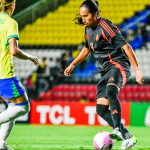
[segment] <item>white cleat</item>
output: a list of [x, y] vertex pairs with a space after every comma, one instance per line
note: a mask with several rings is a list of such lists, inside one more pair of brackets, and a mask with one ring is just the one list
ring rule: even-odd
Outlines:
[[115, 128], [112, 133], [111, 135], [110, 133], [110, 138], [115, 139], [118, 141], [122, 141], [123, 139], [121, 132], [120, 133], [119, 128]]
[[121, 149], [122, 150], [130, 149], [132, 147], [137, 143], [137, 138], [136, 140], [135, 136], [132, 136], [131, 138], [124, 140], [122, 144]]
[[4, 140], [0, 140], [0, 150], [15, 150], [7, 146], [6, 142]]
[[15, 150], [9, 147], [2, 147], [4, 148], [0, 148], [0, 150]]

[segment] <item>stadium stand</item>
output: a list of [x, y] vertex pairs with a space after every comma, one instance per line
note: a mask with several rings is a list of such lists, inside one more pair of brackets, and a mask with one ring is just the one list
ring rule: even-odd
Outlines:
[[[46, 58], [46, 64], [47, 64], [49, 69], [54, 66], [57, 62], [57, 59], [59, 59], [64, 51], [65, 50], [60, 49], [62, 50], [57, 49], [53, 50], [52, 49], [50, 50], [47, 49], [43, 50], [29, 49], [31, 50], [24, 50], [27, 52], [33, 55], [36, 55], [39, 59], [41, 63], [42, 58]], [[22, 61], [18, 59], [15, 59], [14, 57], [14, 62], [16, 71], [16, 75], [20, 77], [21, 78], [25, 79], [30, 75], [34, 72], [32, 71], [36, 71], [37, 67], [38, 66], [31, 65], [31, 62], [27, 61]], [[46, 74], [48, 75], [51, 73], [49, 72]]]
[[29, 1], [21, 1], [21, 3], [16, 3], [16, 8], [14, 14], [16, 14], [24, 9], [37, 2], [41, 0], [31, 0]]
[[[81, 1], [75, 0], [70, 0], [63, 5], [62, 5], [52, 12], [47, 13], [47, 15], [43, 17], [37, 19], [34, 23], [26, 25], [24, 29], [22, 29], [20, 36], [20, 43], [25, 49], [29, 46], [34, 49], [27, 49], [26, 51], [40, 58], [40, 60], [46, 57], [46, 61], [48, 66], [48, 70], [47, 74], [51, 79], [51, 73], [53, 73], [48, 71], [55, 71], [50, 69], [57, 64], [59, 59], [61, 59], [62, 55], [66, 50], [64, 47], [69, 45], [80, 45], [83, 41], [83, 30], [85, 29], [74, 24], [73, 20], [78, 13], [78, 9]], [[131, 1], [129, 0], [125, 1], [113, 0], [108, 1], [101, 1], [100, 5], [101, 9], [101, 14], [102, 16], [111, 20], [120, 27], [126, 37], [128, 33], [133, 32], [133, 35], [129, 35], [129, 42], [135, 49], [135, 53], [139, 61], [139, 63], [144, 74], [144, 78], [150, 80], [149, 74], [150, 70], [149, 64], [150, 52], [150, 42], [149, 38], [145, 41], [143, 38], [141, 28], [139, 31], [140, 23], [144, 24], [147, 31], [150, 29], [149, 25], [148, 16], [150, 12], [149, 6], [149, 0], [135, 0]], [[88, 101], [95, 101], [96, 90], [96, 86], [95, 84], [99, 78], [99, 74], [97, 73], [96, 69], [92, 63], [90, 63], [82, 70], [78, 69], [74, 72], [73, 76], [69, 78], [63, 78], [63, 76], [59, 76], [59, 78], [54, 79], [57, 74], [53, 74], [52, 82], [48, 84], [53, 84], [49, 90], [40, 92], [38, 99], [43, 100], [52, 100], [56, 101], [61, 100], [68, 101], [82, 101], [82, 99], [86, 99]], [[150, 100], [150, 85], [143, 86], [131, 85], [129, 84], [122, 90], [119, 96], [122, 101], [140, 101], [144, 102]], [[34, 72], [38, 68], [32, 66], [29, 62], [23, 62], [18, 60], [14, 60], [16, 68], [16, 75], [24, 79], [25, 79]], [[135, 78], [132, 68], [132, 73], [131, 80]], [[41, 44], [43, 47], [48, 47], [47, 49], [40, 49]], [[60, 49], [50, 48], [49, 47], [60, 47]], [[142, 18], [140, 22], [138, 18]], [[38, 49], [34, 48], [38, 46]], [[84, 72], [89, 72], [88, 74]]]
[[[61, 57], [65, 50], [59, 49], [52, 49], [42, 50], [30, 49], [25, 51], [37, 56], [40, 60], [41, 62], [42, 58], [46, 57], [46, 62], [48, 66], [48, 67], [50, 71], [50, 68], [54, 66]], [[15, 67], [16, 71], [16, 75], [20, 77], [20, 78], [24, 78], [24, 79], [28, 77], [28, 76], [32, 74], [32, 72], [36, 70], [38, 68], [35, 66], [31, 65], [31, 62], [25, 61], [21, 61], [17, 59], [14, 59]], [[149, 68], [150, 55], [150, 51], [142, 50], [136, 50], [135, 52], [141, 66], [143, 73], [144, 71], [144, 76], [145, 78], [149, 78], [150, 66]], [[91, 69], [91, 66], [88, 65], [86, 66], [90, 68], [85, 68], [85, 69], [81, 71], [77, 70], [76, 74], [73, 75], [77, 77], [78, 78], [87, 78], [94, 75], [94, 72], [97, 73], [95, 70], [97, 69], [95, 68], [93, 64]], [[92, 71], [87, 74], [86, 71], [91, 70], [92, 68], [93, 72]], [[134, 78], [135, 77], [133, 72], [132, 73], [132, 77], [130, 78]], [[150, 44], [147, 44], [149, 48], [150, 50]], [[50, 75], [50, 72], [47, 74]], [[96, 79], [97, 74], [95, 76]], [[94, 80], [93, 78], [92, 82]], [[143, 58], [144, 56], [144, 60]], [[133, 71], [133, 69], [131, 70]], [[78, 83], [78, 80], [77, 81]]]
[[[76, 45], [80, 44], [83, 40], [83, 31], [80, 27], [75, 25], [73, 21], [73, 18], [74, 20], [76, 14], [78, 14], [79, 8], [81, 1], [77, 0], [69, 0], [67, 4], [62, 6], [61, 6], [56, 10], [53, 12], [49, 12], [45, 17], [39, 18], [32, 24], [29, 24], [22, 30], [20, 44], [25, 45]], [[141, 11], [142, 10], [149, 4], [149, 0], [142, 0], [144, 1], [138, 0], [139, 1], [135, 0], [132, 1], [128, 0], [124, 1], [114, 0], [111, 0], [107, 1], [101, 1], [101, 14], [102, 16], [112, 20], [115, 24], [119, 24], [122, 23], [125, 18], [128, 18], [132, 16], [137, 12]]]
[[[96, 99], [96, 85], [80, 84], [62, 84], [54, 87], [46, 92], [42, 92], [39, 97], [40, 100], [45, 100], [62, 101], [82, 101], [82, 98], [85, 97], [86, 101], [95, 101]], [[119, 97], [121, 101], [133, 101], [142, 102], [146, 102], [150, 100], [150, 87], [149, 85], [145, 86], [133, 85], [126, 85], [121, 91], [119, 95]]]

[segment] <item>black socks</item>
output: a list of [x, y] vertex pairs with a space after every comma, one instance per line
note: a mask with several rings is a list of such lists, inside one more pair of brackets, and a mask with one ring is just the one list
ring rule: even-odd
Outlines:
[[108, 85], [107, 88], [106, 92], [108, 100], [109, 100], [110, 104], [110, 109], [113, 121], [114, 127], [114, 128], [119, 127], [120, 127], [121, 119], [121, 108], [120, 103], [118, 99], [118, 88], [116, 86], [112, 85]]
[[113, 121], [112, 119], [110, 110], [108, 108], [110, 107], [106, 105], [97, 104], [96, 106], [96, 110], [97, 114], [105, 120], [110, 126], [114, 128]]

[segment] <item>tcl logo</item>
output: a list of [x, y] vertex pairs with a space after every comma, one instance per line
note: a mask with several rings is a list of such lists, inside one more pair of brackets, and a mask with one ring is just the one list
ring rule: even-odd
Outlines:
[[[95, 105], [91, 105], [78, 103], [70, 103], [70, 105], [68, 104], [55, 104], [49, 103], [47, 104], [34, 104], [32, 105], [32, 109], [30, 117], [31, 117], [30, 119], [31, 123], [35, 123], [35, 124], [39, 123], [40, 124], [51, 124], [58, 125], [62, 124], [67, 125], [104, 125], [102, 126], [108, 125], [103, 119], [96, 114], [96, 110]], [[122, 121], [125, 122], [125, 120]]]
[[57, 124], [55, 125], [63, 123], [64, 124], [75, 124], [75, 118], [71, 117], [70, 116], [70, 108], [69, 106], [65, 106], [63, 107], [59, 105], [55, 105], [51, 107], [52, 106], [42, 105], [43, 106], [38, 106], [36, 107], [36, 111], [40, 113], [40, 122], [41, 124], [45, 124], [47, 121], [46, 119], [48, 118], [46, 117], [48, 114], [49, 121], [53, 124]]

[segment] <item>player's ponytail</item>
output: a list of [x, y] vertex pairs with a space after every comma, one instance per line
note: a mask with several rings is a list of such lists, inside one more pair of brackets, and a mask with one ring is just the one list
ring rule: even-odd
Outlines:
[[[97, 13], [97, 18], [99, 18], [99, 13], [100, 15], [99, 11], [100, 12], [99, 8], [99, 4], [97, 0], [86, 0], [81, 4], [80, 9], [82, 7], [86, 7], [90, 13], [94, 14]], [[76, 15], [76, 18], [74, 19], [75, 23], [80, 25], [84, 25], [84, 22], [83, 24], [82, 19], [80, 15]]]
[[95, 0], [95, 2], [99, 7], [99, 4], [97, 0]]
[[8, 10], [10, 5], [13, 5], [11, 4], [15, 3], [16, 0], [0, 0], [0, 12], [4, 12]]

